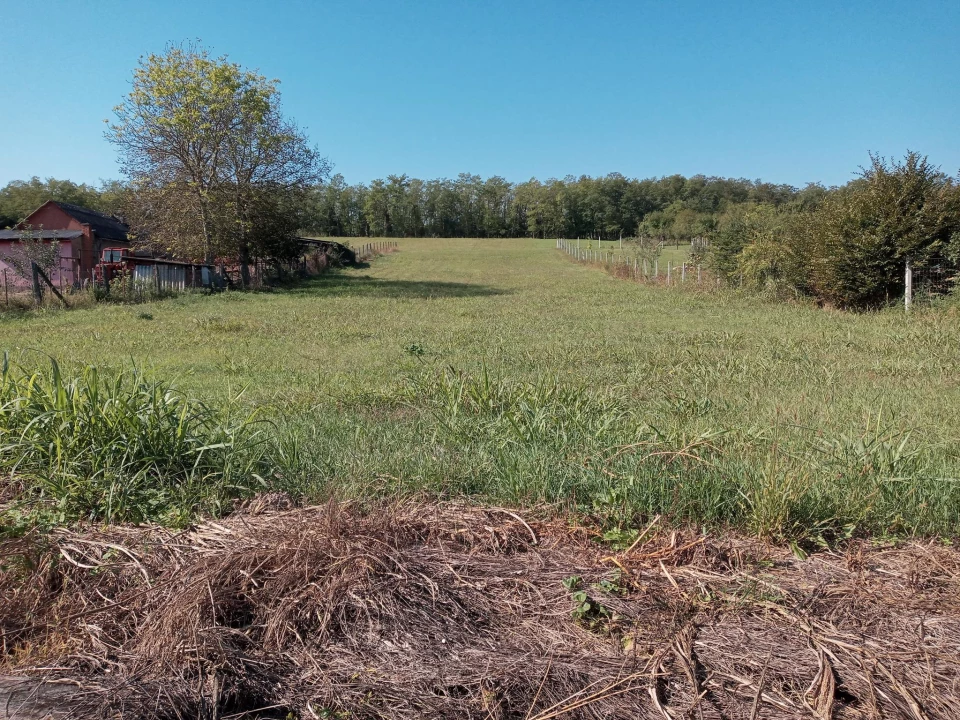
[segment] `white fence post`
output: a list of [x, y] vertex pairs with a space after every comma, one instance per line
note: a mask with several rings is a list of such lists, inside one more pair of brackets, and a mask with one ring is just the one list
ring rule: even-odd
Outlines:
[[905, 272], [905, 292], [904, 299], [905, 311], [909, 312], [912, 306], [913, 284], [913, 273], [910, 259], [906, 259]]

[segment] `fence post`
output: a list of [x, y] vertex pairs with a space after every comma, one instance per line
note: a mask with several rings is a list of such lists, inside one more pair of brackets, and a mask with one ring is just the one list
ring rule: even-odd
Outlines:
[[697, 267], [697, 285], [701, 284], [701, 276], [702, 278], [701, 271], [702, 268], [699, 264]]
[[912, 305], [913, 285], [913, 273], [910, 259], [908, 258], [905, 265], [905, 293], [904, 298], [905, 312], [909, 313]]
[[681, 282], [685, 284], [686, 274], [686, 264], [685, 261], [682, 265], [681, 272]]
[[654, 261], [654, 278], [657, 279], [659, 275], [658, 270], [658, 261], [656, 258]]
[[9, 296], [8, 287], [7, 270], [5, 267], [3, 270], [3, 279], [5, 295], [5, 306], [9, 306]]
[[672, 268], [672, 261], [668, 261], [667, 273], [666, 278], [666, 284], [669, 286], [671, 282]]
[[57, 289], [55, 285], [43, 270], [35, 262], [31, 262], [34, 280], [37, 284], [35, 291], [39, 300], [42, 300], [42, 294], [40, 291], [39, 282], [42, 278], [43, 281], [60, 301], [65, 307], [67, 304], [65, 299]]
[[42, 289], [40, 284], [39, 271], [39, 267], [36, 262], [31, 261], [32, 279], [33, 292], [35, 301], [38, 308], [42, 303]]

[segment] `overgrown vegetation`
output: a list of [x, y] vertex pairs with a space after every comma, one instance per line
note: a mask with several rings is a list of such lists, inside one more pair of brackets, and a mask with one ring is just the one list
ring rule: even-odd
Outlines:
[[14, 524], [91, 520], [136, 522], [148, 519], [179, 523], [201, 512], [220, 512], [223, 501], [241, 494], [258, 482], [259, 473], [264, 472], [264, 434], [252, 416], [233, 418], [202, 403], [179, 395], [163, 382], [147, 378], [137, 370], [104, 373], [90, 366], [65, 375], [54, 360], [45, 369], [25, 370], [11, 366], [5, 354], [0, 379], [0, 466], [23, 491], [6, 519]]
[[908, 259], [917, 270], [949, 264], [955, 272], [960, 244], [960, 185], [920, 155], [911, 152], [901, 161], [890, 161], [871, 155], [871, 165], [862, 172], [860, 178], [828, 194], [814, 208], [758, 206], [738, 208], [722, 221], [709, 256], [714, 271], [729, 281], [755, 288], [809, 295], [824, 303], [851, 308], [877, 307], [904, 294], [904, 268]]

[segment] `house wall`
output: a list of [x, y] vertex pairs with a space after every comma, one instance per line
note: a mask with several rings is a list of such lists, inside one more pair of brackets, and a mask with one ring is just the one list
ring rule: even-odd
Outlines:
[[42, 227], [47, 230], [84, 230], [85, 226], [63, 211], [57, 205], [48, 203], [42, 206], [23, 221], [23, 226], [28, 224], [36, 228]]
[[[83, 232], [83, 236], [71, 242], [71, 253], [77, 260], [76, 279], [88, 280], [92, 278], [92, 270], [96, 263], [98, 254], [94, 234], [89, 225], [81, 223], [52, 203], [47, 203], [35, 211], [23, 221], [22, 226], [29, 225], [35, 228], [41, 227], [46, 230], [77, 230]], [[63, 243], [60, 250], [63, 256]]]
[[[16, 242], [0, 240], [0, 286], [6, 286], [12, 291], [23, 291], [30, 290], [32, 286], [32, 278], [22, 278], [5, 259], [14, 253]], [[48, 274], [52, 282], [58, 287], [67, 287], [76, 281], [78, 269], [76, 261], [72, 260], [73, 254], [71, 242], [60, 242], [60, 261], [58, 267]]]

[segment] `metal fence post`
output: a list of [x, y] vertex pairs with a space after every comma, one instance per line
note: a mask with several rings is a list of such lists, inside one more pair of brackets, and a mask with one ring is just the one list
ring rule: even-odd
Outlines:
[[904, 301], [905, 311], [909, 312], [912, 306], [913, 284], [913, 272], [910, 259], [908, 258], [905, 265], [905, 290]]

